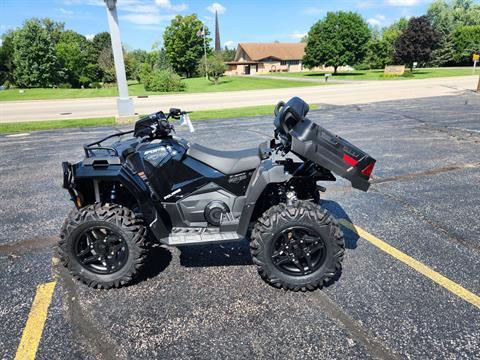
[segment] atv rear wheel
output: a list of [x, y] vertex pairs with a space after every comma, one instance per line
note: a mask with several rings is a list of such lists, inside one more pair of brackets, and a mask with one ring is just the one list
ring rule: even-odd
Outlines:
[[62, 226], [59, 244], [59, 252], [61, 260], [74, 277], [92, 287], [103, 288], [119, 287], [127, 284], [135, 277], [145, 261], [147, 231], [142, 220], [136, 218], [133, 212], [126, 208], [115, 204], [94, 204], [70, 213]]
[[294, 291], [301, 291], [312, 290], [322, 287], [324, 283], [334, 278], [336, 274], [340, 272], [344, 251], [344, 243], [343, 234], [336, 220], [318, 205], [305, 201], [295, 201], [291, 205], [281, 204], [271, 207], [256, 223], [252, 232], [251, 249], [253, 260], [261, 277], [270, 284], [276, 287]]

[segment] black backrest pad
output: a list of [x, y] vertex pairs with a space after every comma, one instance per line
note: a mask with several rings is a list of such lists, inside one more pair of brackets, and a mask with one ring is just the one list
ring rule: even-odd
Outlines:
[[293, 127], [305, 117], [309, 110], [309, 105], [304, 101], [298, 97], [294, 97], [285, 104], [281, 102], [277, 105], [276, 110], [276, 117], [274, 121], [275, 128], [279, 130], [282, 135], [286, 136]]
[[292, 97], [286, 104], [286, 106], [292, 108], [298, 114], [303, 117], [305, 117], [309, 111], [309, 105], [299, 97]]

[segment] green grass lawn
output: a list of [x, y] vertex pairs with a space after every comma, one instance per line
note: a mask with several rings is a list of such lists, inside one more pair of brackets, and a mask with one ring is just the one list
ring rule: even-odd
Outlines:
[[[42, 130], [96, 126], [111, 125], [115, 124], [115, 117], [107, 117], [105, 118], [83, 119], [60, 120], [25, 122], [11, 123], [0, 124], [0, 134], [18, 133]], [[273, 120], [274, 105], [262, 105], [249, 107], [198, 111], [190, 113], [190, 117], [192, 121], [211, 119], [225, 119], [239, 117], [249, 116], [272, 115]], [[311, 105], [309, 109], [316, 109], [317, 105]], [[179, 126], [178, 122], [174, 120], [173, 124]]]
[[[216, 85], [204, 78], [190, 78], [184, 80], [186, 87], [182, 93], [224, 92], [228, 91], [269, 89], [320, 85], [303, 81], [277, 80], [265, 78], [249, 77], [223, 77], [220, 82]], [[116, 87], [96, 89], [46, 89], [42, 88], [32, 89], [24, 89], [23, 95], [18, 91], [21, 89], [12, 89], [0, 91], [0, 101], [31, 100], [60, 99], [88, 98], [93, 97], [112, 97], [117, 96], [118, 92]], [[171, 93], [149, 92], [145, 90], [143, 84], [135, 83], [129, 83], [129, 95], [134, 96], [158, 95], [173, 94]]]
[[[445, 77], [458, 76], [473, 75], [472, 68], [448, 68], [426, 69], [418, 69], [413, 71], [413, 75], [407, 72], [405, 76], [391, 77], [383, 76], [384, 70], [367, 70], [363, 71], [341, 72], [334, 76], [333, 79], [342, 80], [381, 80], [404, 79], [421, 79], [439, 77]], [[326, 72], [297, 72], [295, 73], [273, 73], [272, 76], [287, 77], [302, 77], [314, 79], [324, 80], [324, 76]], [[477, 68], [475, 74], [480, 76], [480, 68]]]

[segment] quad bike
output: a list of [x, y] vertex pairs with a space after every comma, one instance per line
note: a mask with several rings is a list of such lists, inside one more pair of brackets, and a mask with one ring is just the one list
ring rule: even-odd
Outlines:
[[[77, 164], [63, 163], [63, 187], [67, 189], [76, 207], [68, 216], [63, 225], [59, 245], [60, 258], [73, 276], [92, 287], [103, 288], [119, 287], [132, 281], [145, 263], [148, 249], [152, 242], [173, 246], [183, 246], [241, 240], [250, 235], [251, 255], [261, 277], [275, 287], [296, 291], [314, 290], [333, 278], [340, 271], [344, 252], [343, 234], [333, 216], [320, 207], [320, 193], [326, 189], [317, 182], [336, 180], [332, 172], [349, 180], [354, 188], [367, 191], [375, 160], [367, 154], [340, 137], [329, 132], [306, 117], [310, 107], [301, 98], [293, 98], [286, 103], [281, 102], [275, 107], [274, 136], [272, 140], [257, 147], [238, 151], [221, 151], [190, 143], [173, 135], [174, 129], [168, 119], [178, 119], [186, 113], [172, 108], [167, 115], [160, 111], [139, 120], [132, 131], [117, 133], [85, 146], [85, 159]], [[105, 141], [134, 133], [129, 137], [104, 146]]]

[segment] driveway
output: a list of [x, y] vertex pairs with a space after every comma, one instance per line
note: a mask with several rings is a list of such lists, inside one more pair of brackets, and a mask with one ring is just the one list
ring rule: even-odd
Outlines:
[[[31, 342], [23, 350], [37, 355], [37, 359], [243, 359], [247, 358], [268, 359], [424, 359], [428, 358], [473, 359], [480, 353], [480, 260], [480, 157], [480, 96], [466, 92], [458, 95], [345, 106], [325, 106], [311, 113], [310, 118], [348, 139], [377, 158], [374, 183], [368, 193], [352, 190], [344, 180], [329, 185], [322, 204], [340, 218], [347, 219], [359, 227], [359, 235], [345, 228], [346, 250], [343, 272], [337, 282], [319, 291], [296, 294], [272, 288], [260, 279], [251, 260], [247, 242], [180, 248], [156, 247], [148, 268], [136, 285], [108, 291], [90, 289], [73, 280], [55, 261], [53, 248], [62, 221], [71, 207], [67, 193], [61, 189], [60, 162], [81, 160], [83, 144], [115, 130], [111, 128], [68, 129], [35, 133], [21, 137], [0, 136], [0, 283], [2, 287], [0, 294], [0, 359], [13, 359], [21, 341], [38, 338], [38, 344]], [[255, 146], [273, 133], [272, 116], [196, 122], [196, 133], [189, 135], [184, 128], [177, 127], [178, 135], [211, 147], [227, 149]], [[46, 315], [43, 333], [42, 322], [34, 322]], [[54, 288], [51, 302], [48, 290]]]

